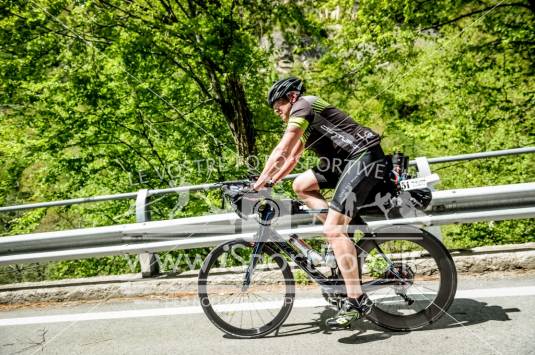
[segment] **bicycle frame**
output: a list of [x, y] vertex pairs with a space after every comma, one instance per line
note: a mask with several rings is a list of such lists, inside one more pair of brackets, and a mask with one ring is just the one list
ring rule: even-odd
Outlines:
[[[321, 287], [324, 292], [342, 295], [346, 295], [345, 283], [343, 279], [333, 278], [327, 277], [314, 267], [310, 265], [306, 257], [297, 251], [278, 233], [272, 228], [270, 222], [273, 217], [274, 211], [268, 206], [265, 211], [260, 212], [261, 222], [259, 228], [252, 242], [254, 245], [253, 254], [245, 275], [242, 287], [242, 292], [246, 291], [250, 284], [256, 265], [264, 247], [267, 247], [280, 254], [287, 255], [299, 268], [305, 272]], [[393, 266], [393, 263], [375, 241], [375, 245], [379, 253], [389, 265], [388, 269], [400, 279], [396, 280], [376, 280], [362, 283], [361, 286], [364, 292], [370, 292], [376, 289], [396, 284], [397, 286], [402, 279]], [[315, 211], [308, 211], [303, 213], [324, 213], [328, 210], [317, 210]], [[366, 235], [373, 238], [373, 232]], [[359, 275], [361, 275], [360, 264], [359, 265]], [[356, 248], [356, 243], [352, 241], [355, 246]]]

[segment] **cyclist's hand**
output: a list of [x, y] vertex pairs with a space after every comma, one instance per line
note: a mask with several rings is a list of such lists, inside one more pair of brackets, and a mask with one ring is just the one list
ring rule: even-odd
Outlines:
[[267, 181], [256, 180], [252, 185], [252, 189], [256, 191], [258, 191], [262, 189], [265, 186], [266, 182]]
[[253, 184], [249, 184], [251, 185], [245, 186], [241, 189], [241, 193], [243, 194], [254, 193], [258, 192], [255, 188], [254, 190]]
[[257, 180], [252, 186], [252, 187], [255, 191], [259, 191], [263, 189], [264, 188], [268, 188], [273, 187], [275, 183], [273, 180], [269, 180], [261, 182], [259, 181], [261, 180]]

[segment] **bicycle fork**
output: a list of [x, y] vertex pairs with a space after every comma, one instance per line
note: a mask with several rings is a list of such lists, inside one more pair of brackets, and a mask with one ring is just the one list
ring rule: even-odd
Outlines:
[[263, 242], [255, 242], [252, 256], [246, 272], [244, 278], [241, 291], [246, 292], [249, 287], [250, 286], [253, 275], [254, 270], [259, 260], [260, 257], [261, 259], [261, 254], [264, 244]]
[[242, 292], [246, 292], [251, 283], [253, 276], [254, 270], [258, 262], [261, 257], [262, 250], [266, 241], [270, 239], [271, 235], [271, 229], [270, 225], [275, 213], [272, 207], [268, 204], [262, 204], [259, 208], [258, 215], [260, 218], [260, 228], [258, 232], [257, 232], [253, 241], [254, 247], [253, 252], [250, 263], [246, 272], [242, 286]]
[[[248, 289], [251, 283], [253, 276], [254, 271], [259, 261], [262, 256], [262, 252], [265, 242], [270, 238], [271, 234], [271, 229], [269, 225], [262, 225], [260, 229], [255, 236], [253, 243], [254, 247], [250, 262], [247, 269], [246, 273], [245, 273], [241, 291], [244, 292]], [[269, 213], [267, 217], [271, 216]]]

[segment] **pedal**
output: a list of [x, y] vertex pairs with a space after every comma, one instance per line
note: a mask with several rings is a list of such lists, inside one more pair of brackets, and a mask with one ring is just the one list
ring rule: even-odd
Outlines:
[[404, 293], [397, 293], [397, 295], [404, 299], [405, 302], [410, 306], [414, 303], [414, 299], [413, 299], [409, 297]]

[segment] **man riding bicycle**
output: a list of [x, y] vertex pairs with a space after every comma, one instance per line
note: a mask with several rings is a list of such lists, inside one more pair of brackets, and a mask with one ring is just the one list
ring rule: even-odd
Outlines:
[[[293, 189], [308, 207], [314, 209], [328, 209], [328, 213], [319, 216], [324, 224], [324, 232], [333, 250], [340, 270], [344, 279], [348, 296], [337, 314], [326, 322], [329, 327], [348, 327], [353, 320], [361, 318], [371, 311], [372, 302], [362, 290], [360, 285], [356, 250], [346, 231], [351, 220], [355, 217], [353, 212], [364, 203], [372, 188], [383, 181], [384, 154], [380, 146], [380, 136], [368, 128], [358, 124], [348, 115], [317, 96], [303, 96], [305, 89], [303, 82], [297, 78], [289, 77], [273, 84], [268, 94], [268, 102], [275, 112], [287, 125], [284, 135], [272, 152], [258, 180], [252, 187], [256, 190], [262, 189], [267, 182], [276, 183], [290, 173], [296, 165], [305, 148], [313, 150], [320, 158], [319, 165], [299, 175], [293, 183]], [[335, 188], [332, 200], [329, 205], [320, 192], [321, 188]]]

